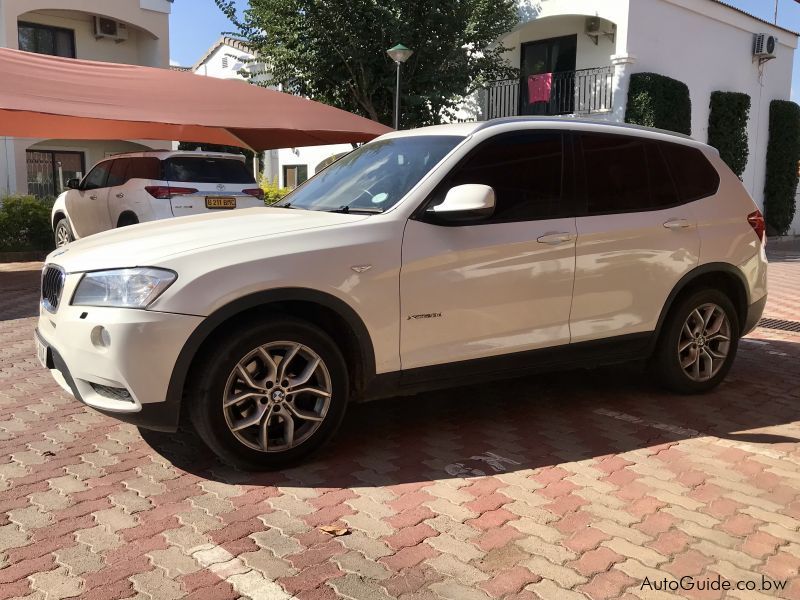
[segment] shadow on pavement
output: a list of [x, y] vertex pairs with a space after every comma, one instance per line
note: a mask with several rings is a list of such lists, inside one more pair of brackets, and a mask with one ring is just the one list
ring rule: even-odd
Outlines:
[[13, 264], [0, 265], [0, 321], [10, 320], [38, 316], [38, 307], [41, 272], [41, 263], [17, 263]]
[[782, 452], [798, 452], [798, 439], [759, 431], [799, 420], [800, 372], [795, 368], [800, 355], [800, 337], [797, 342], [777, 341], [755, 344], [743, 343], [733, 368], [726, 381], [714, 392], [700, 396], [679, 396], [662, 391], [635, 365], [541, 375], [351, 406], [334, 441], [311, 460], [289, 470], [267, 473], [241, 473], [221, 464], [191, 431], [168, 434], [141, 431], [144, 439], [156, 451], [179, 468], [210, 479], [247, 484], [325, 487], [382, 486], [537, 468], [604, 456], [698, 437], [713, 436], [742, 444]]

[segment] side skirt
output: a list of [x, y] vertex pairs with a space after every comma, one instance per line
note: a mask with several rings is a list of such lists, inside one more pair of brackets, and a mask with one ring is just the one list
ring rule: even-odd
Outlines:
[[430, 366], [376, 375], [368, 386], [360, 400], [365, 401], [417, 393], [501, 379], [518, 378], [541, 372], [580, 368], [589, 368], [646, 359], [655, 336], [654, 332], [645, 332], [609, 338], [484, 358]]

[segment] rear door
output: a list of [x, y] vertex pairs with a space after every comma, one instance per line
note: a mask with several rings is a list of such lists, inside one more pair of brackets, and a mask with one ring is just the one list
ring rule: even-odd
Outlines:
[[[117, 159], [110, 179], [114, 179], [115, 186], [109, 190], [109, 210], [111, 221], [114, 227], [118, 224], [123, 213], [132, 213], [139, 223], [172, 216], [169, 200], [154, 199], [146, 190], [148, 186], [160, 184], [161, 171], [160, 160], [154, 157], [132, 157], [123, 159]], [[116, 163], [124, 162], [124, 166], [117, 167]]]
[[662, 309], [670, 292], [683, 276], [699, 263], [700, 239], [691, 203], [682, 201], [676, 179], [672, 176], [662, 142], [633, 136], [581, 132], [576, 135], [576, 157], [579, 167], [579, 197], [583, 198], [582, 215], [576, 219], [577, 234], [575, 282], [570, 327], [572, 343], [654, 331]]
[[108, 207], [108, 177], [114, 161], [107, 160], [99, 163], [88, 173], [81, 183], [79, 189], [70, 191], [65, 198], [66, 208], [76, 235], [80, 238], [110, 229]]
[[[264, 206], [263, 195], [253, 176], [243, 160], [229, 157], [179, 155], [171, 157], [164, 161], [164, 176], [172, 192], [172, 212], [176, 217], [218, 210]], [[175, 193], [176, 188], [180, 193]]]

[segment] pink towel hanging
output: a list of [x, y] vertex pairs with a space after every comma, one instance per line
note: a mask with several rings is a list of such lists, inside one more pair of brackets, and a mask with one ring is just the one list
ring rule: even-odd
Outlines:
[[528, 78], [528, 102], [532, 104], [538, 102], [549, 102], [551, 98], [552, 80], [552, 73], [530, 75]]

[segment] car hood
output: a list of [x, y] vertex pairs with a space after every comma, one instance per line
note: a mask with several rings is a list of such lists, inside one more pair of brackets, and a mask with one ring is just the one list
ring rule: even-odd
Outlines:
[[101, 269], [156, 265], [166, 258], [207, 247], [235, 243], [250, 239], [256, 240], [298, 231], [346, 224], [369, 218], [363, 215], [353, 215], [306, 210], [264, 207], [169, 219], [140, 224], [96, 234], [72, 243], [51, 253], [46, 261], [60, 265], [68, 272], [78, 272]]

